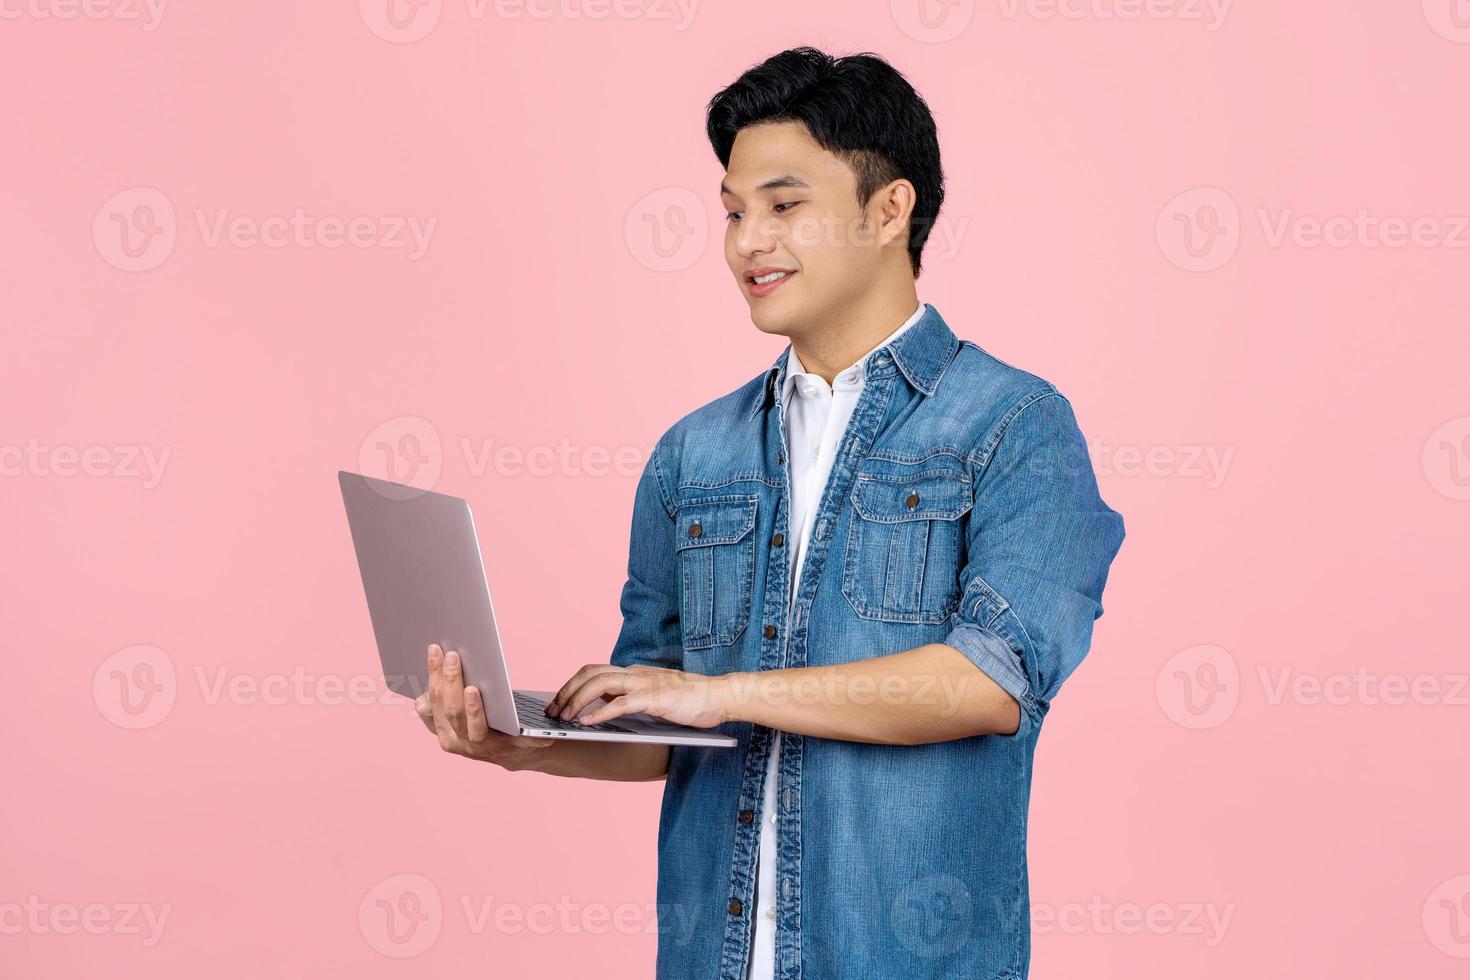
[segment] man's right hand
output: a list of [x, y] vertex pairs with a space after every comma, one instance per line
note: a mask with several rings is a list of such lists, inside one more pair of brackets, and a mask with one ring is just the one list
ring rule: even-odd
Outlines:
[[539, 769], [546, 763], [546, 749], [555, 743], [553, 739], [504, 734], [489, 727], [481, 695], [477, 688], [464, 686], [460, 659], [455, 651], [445, 653], [437, 643], [428, 647], [429, 690], [416, 699], [416, 709], [425, 726], [436, 736], [443, 751], [498, 765], [508, 770]]

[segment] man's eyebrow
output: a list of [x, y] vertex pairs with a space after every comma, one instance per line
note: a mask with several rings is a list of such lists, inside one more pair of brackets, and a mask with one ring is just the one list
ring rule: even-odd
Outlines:
[[[786, 188], [810, 188], [811, 186], [807, 181], [793, 174], [787, 173], [764, 181], [756, 187], [756, 191], [761, 192]], [[720, 186], [720, 194], [725, 195], [735, 194], [722, 182]]]

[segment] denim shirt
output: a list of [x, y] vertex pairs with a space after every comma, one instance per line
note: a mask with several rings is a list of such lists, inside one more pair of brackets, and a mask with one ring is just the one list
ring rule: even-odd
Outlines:
[[[953, 333], [932, 304], [917, 323], [868, 357], [866, 381], [821, 496], [788, 625], [789, 490], [782, 391], [789, 346], [767, 372], [674, 423], [658, 440], [636, 488], [622, 624], [610, 662], [668, 667], [709, 675], [853, 662], [939, 642], [952, 646], [1016, 698], [1021, 707], [1018, 731], [923, 745], [880, 745], [786, 734], [779, 750], [776, 954], [777, 980], [927, 980], [1025, 977], [1030, 962], [1026, 826], [1034, 746], [1052, 697], [1087, 653], [1109, 566], [1124, 539], [1123, 520], [1100, 499], [1085, 442], [1068, 401], [1048, 382], [997, 360]], [[720, 729], [740, 740], [736, 748], [672, 747], [658, 833], [659, 980], [744, 980], [751, 943], [760, 808], [772, 730], [733, 721]], [[949, 704], [936, 683], [929, 703]]]

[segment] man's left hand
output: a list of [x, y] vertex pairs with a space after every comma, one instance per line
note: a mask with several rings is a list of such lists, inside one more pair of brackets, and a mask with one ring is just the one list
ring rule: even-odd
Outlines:
[[[637, 711], [672, 723], [711, 729], [728, 720], [729, 687], [725, 677], [713, 677], [670, 669], [639, 665], [623, 668], [603, 663], [584, 666], [566, 682], [547, 705], [547, 714], [564, 719], [575, 719], [584, 724], [599, 724]], [[589, 711], [585, 710], [600, 699], [607, 702]]]

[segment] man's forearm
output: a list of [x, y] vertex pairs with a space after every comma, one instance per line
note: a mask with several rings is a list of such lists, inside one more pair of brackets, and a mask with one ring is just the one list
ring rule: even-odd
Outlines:
[[1016, 700], [955, 648], [937, 642], [899, 653], [839, 665], [729, 674], [722, 678], [729, 720], [750, 722], [793, 733], [842, 740], [888, 744], [923, 744], [991, 733], [1008, 734], [1017, 731], [1021, 712]]
[[650, 781], [663, 779], [667, 773], [670, 747], [658, 744], [636, 744], [575, 740], [560, 742], [538, 751], [518, 771], [535, 771], [562, 777], [596, 779], [614, 781]]

